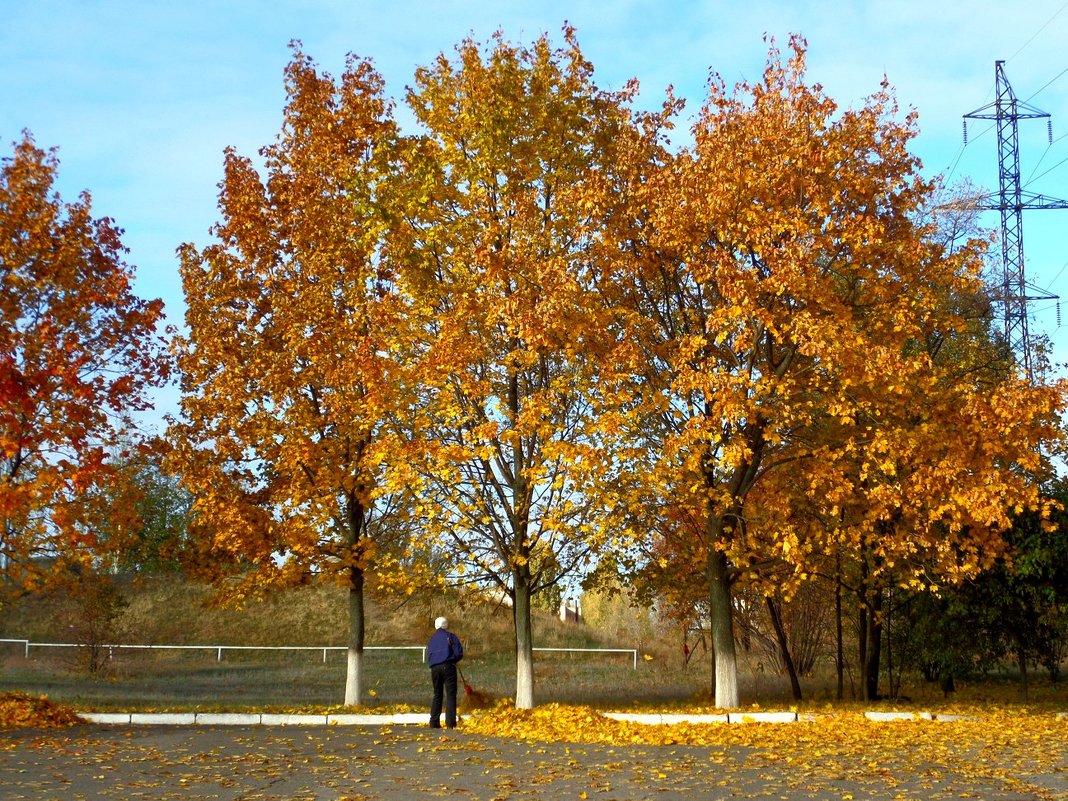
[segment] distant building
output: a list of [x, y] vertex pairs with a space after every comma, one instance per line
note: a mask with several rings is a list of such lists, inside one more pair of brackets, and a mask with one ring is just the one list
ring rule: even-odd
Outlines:
[[513, 602], [511, 597], [503, 590], [499, 588], [494, 588], [484, 592], [484, 596], [491, 602], [495, 604], [499, 607], [504, 606], [510, 609], [513, 608]]
[[577, 623], [581, 622], [581, 610], [579, 600], [574, 598], [561, 600], [559, 615], [561, 622], [572, 622]]

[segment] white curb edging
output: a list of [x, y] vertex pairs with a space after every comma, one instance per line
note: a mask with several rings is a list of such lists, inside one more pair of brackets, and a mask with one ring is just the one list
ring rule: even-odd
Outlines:
[[649, 725], [752, 723], [792, 723], [798, 720], [797, 712], [754, 712], [707, 714], [683, 714], [627, 713], [613, 712], [603, 713], [604, 716], [617, 721], [638, 723]]
[[881, 722], [927, 720], [927, 721], [934, 720], [934, 715], [929, 712], [915, 712], [879, 711], [865, 711], [865, 718], [872, 721]]
[[282, 726], [293, 725], [327, 725], [328, 721], [328, 715], [296, 714], [273, 714], [265, 713], [260, 716], [260, 723], [264, 725], [278, 725]]
[[[369, 726], [384, 725], [425, 725], [429, 721], [426, 713], [364, 714], [331, 714], [209, 713], [145, 713], [77, 712], [79, 717], [91, 724], [131, 725], [269, 725], [288, 726], [357, 725]], [[795, 712], [760, 712], [755, 711], [712, 714], [603, 712], [602, 716], [613, 720], [649, 725], [771, 723], [793, 723], [799, 720], [814, 721], [818, 715], [807, 713], [800, 716]], [[979, 720], [973, 715], [937, 714], [926, 711], [913, 712], [893, 711], [866, 711], [863, 717], [872, 722], [922, 721], [954, 722]], [[1057, 720], [1068, 720], [1068, 711], [1056, 712]]]
[[131, 724], [131, 713], [104, 713], [82, 712], [77, 713], [79, 717], [91, 723], [100, 724]]
[[196, 713], [131, 713], [129, 722], [133, 724], [156, 725], [193, 725], [196, 721]]
[[392, 723], [395, 716], [391, 715], [347, 714], [332, 714], [327, 716], [326, 721], [327, 725], [379, 725]]
[[196, 713], [196, 723], [206, 725], [260, 725], [262, 721], [262, 714], [252, 713]]
[[728, 722], [733, 724], [738, 723], [790, 723], [797, 722], [798, 716], [796, 712], [745, 712], [733, 713], [728, 713]]

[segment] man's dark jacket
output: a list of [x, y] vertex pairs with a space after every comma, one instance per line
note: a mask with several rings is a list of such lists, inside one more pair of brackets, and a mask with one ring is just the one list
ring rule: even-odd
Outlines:
[[427, 651], [428, 666], [432, 667], [438, 664], [459, 662], [463, 657], [463, 649], [458, 637], [445, 629], [437, 629], [428, 642]]

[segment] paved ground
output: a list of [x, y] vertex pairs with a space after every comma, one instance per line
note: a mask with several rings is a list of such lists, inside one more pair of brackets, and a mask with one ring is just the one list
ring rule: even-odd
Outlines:
[[418, 726], [134, 726], [84, 725], [61, 731], [20, 730], [0, 733], [0, 800], [5, 801], [59, 801], [107, 799], [169, 801], [216, 799], [223, 801], [356, 801], [364, 799], [402, 800], [437, 796], [462, 799], [595, 799], [679, 801], [738, 798], [811, 799], [926, 799], [979, 798], [991, 801], [1068, 798], [1068, 776], [1060, 770], [1050, 775], [1009, 780], [991, 770], [985, 779], [970, 766], [933, 761], [925, 768], [897, 776], [883, 754], [867, 754], [838, 765], [833, 757], [811, 766], [786, 765], [769, 752], [741, 747], [639, 746], [628, 747], [522, 743], [455, 732], [440, 734]]

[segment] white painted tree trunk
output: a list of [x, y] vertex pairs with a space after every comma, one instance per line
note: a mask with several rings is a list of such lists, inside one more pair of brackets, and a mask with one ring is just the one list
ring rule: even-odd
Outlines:
[[349, 706], [356, 706], [360, 704], [362, 683], [362, 669], [363, 653], [350, 646], [347, 651], [347, 661], [344, 705]]
[[364, 636], [364, 620], [363, 577], [354, 570], [348, 595], [349, 617], [349, 630], [344, 705], [349, 706], [356, 706], [361, 703]]
[[732, 709], [739, 707], [737, 661], [733, 629], [733, 610], [730, 591], [727, 558], [722, 551], [714, 550], [709, 559], [709, 581], [710, 605], [715, 676], [715, 703], [717, 708]]
[[529, 585], [517, 582], [513, 607], [516, 651], [516, 688], [515, 705], [517, 709], [531, 709], [534, 705], [534, 678], [531, 611]]

